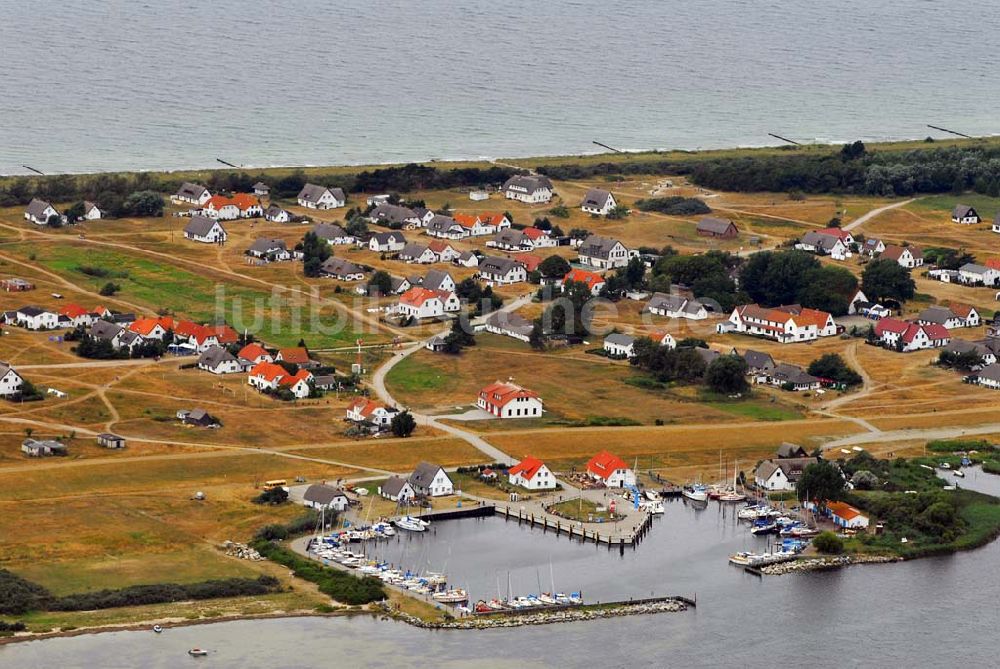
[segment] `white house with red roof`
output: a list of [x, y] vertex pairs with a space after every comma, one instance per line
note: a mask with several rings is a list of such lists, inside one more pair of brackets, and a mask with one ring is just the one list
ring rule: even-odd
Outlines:
[[587, 464], [587, 473], [596, 480], [601, 480], [608, 488], [622, 487], [636, 484], [636, 473], [622, 460], [606, 451], [601, 451], [589, 460]]
[[524, 388], [511, 382], [502, 382], [498, 380], [482, 389], [479, 394], [477, 401], [477, 407], [499, 418], [514, 418], [541, 417], [543, 413], [543, 401], [536, 392]]
[[606, 284], [606, 282], [603, 276], [594, 272], [582, 269], [574, 268], [569, 271], [562, 279], [562, 286], [570, 282], [577, 282], [586, 284], [593, 295], [599, 294]]
[[830, 236], [835, 237], [841, 240], [846, 247], [855, 243], [853, 235], [849, 231], [834, 227], [829, 227], [820, 230], [816, 230], [817, 233]]
[[256, 196], [246, 193], [237, 193], [230, 197], [222, 195], [214, 195], [205, 202], [202, 209], [202, 215], [219, 220], [235, 220], [241, 218], [253, 218], [263, 216], [263, 209], [259, 200]]
[[355, 399], [346, 409], [346, 419], [355, 423], [370, 423], [380, 428], [388, 427], [393, 419], [398, 413], [397, 409], [367, 398], [362, 397]]
[[74, 327], [81, 326], [90, 326], [99, 318], [98, 314], [74, 303], [64, 305], [59, 311], [58, 315], [67, 317]]
[[460, 257], [462, 253], [448, 242], [443, 240], [432, 240], [426, 245], [430, 250], [437, 255], [441, 262], [451, 262]]
[[133, 332], [139, 335], [144, 339], [149, 340], [154, 339], [162, 341], [168, 330], [172, 328], [173, 323], [172, 319], [168, 317], [162, 318], [140, 318], [129, 324], [128, 329]]
[[793, 305], [765, 308], [755, 304], [736, 306], [728, 321], [718, 324], [717, 329], [720, 333], [737, 332], [761, 336], [783, 343], [810, 341], [822, 337], [836, 335], [837, 328], [832, 315], [826, 312]]
[[844, 502], [827, 502], [826, 507], [827, 513], [832, 521], [837, 525], [844, 528], [859, 529], [865, 528], [869, 526], [869, 518], [856, 508]]
[[910, 246], [887, 245], [880, 255], [880, 259], [894, 260], [901, 266], [905, 268], [910, 269], [924, 265], [923, 251], [918, 247]]
[[906, 321], [891, 317], [879, 319], [873, 331], [884, 346], [904, 352], [947, 346], [951, 340], [951, 336], [947, 328], [940, 324], [922, 324], [914, 322]]
[[508, 470], [509, 484], [519, 486], [531, 490], [555, 489], [556, 485], [556, 480], [553, 474], [541, 460], [528, 456]]
[[238, 352], [237, 357], [241, 363], [248, 367], [255, 365], [262, 362], [274, 362], [273, 356], [261, 345], [257, 343], [249, 343]]
[[481, 236], [494, 234], [499, 231], [510, 227], [512, 222], [503, 214], [481, 214], [477, 215], [459, 214], [454, 214], [453, 219], [461, 226], [465, 229], [465, 236]]
[[262, 392], [267, 391], [276, 391], [282, 389], [288, 389], [297, 398], [303, 398], [308, 397], [310, 392], [309, 381], [313, 378], [311, 373], [307, 370], [301, 369], [294, 374], [290, 374], [284, 367], [275, 363], [267, 362], [260, 362], [250, 370], [247, 383]]
[[416, 286], [401, 294], [396, 309], [400, 315], [417, 319], [421, 319], [442, 317], [445, 313], [458, 312], [461, 308], [461, 303], [456, 294], [450, 291], [434, 290]]

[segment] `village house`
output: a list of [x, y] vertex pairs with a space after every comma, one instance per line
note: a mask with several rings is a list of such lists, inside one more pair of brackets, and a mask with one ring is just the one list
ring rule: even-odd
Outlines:
[[411, 501], [416, 497], [416, 493], [409, 481], [396, 476], [392, 476], [381, 485], [378, 490], [379, 495], [393, 502], [407, 503]]
[[923, 252], [919, 247], [907, 246], [887, 245], [879, 257], [882, 259], [894, 260], [901, 266], [905, 268], [910, 269], [924, 265]]
[[318, 223], [311, 230], [318, 238], [323, 240], [332, 245], [343, 245], [355, 243], [355, 237], [349, 234], [339, 225], [327, 223]]
[[346, 196], [342, 188], [329, 188], [319, 185], [306, 183], [297, 196], [297, 201], [299, 205], [306, 208], [324, 210], [342, 207], [346, 206]]
[[247, 255], [270, 262], [281, 261], [286, 261], [292, 259], [292, 254], [288, 249], [285, 240], [274, 238], [257, 238], [247, 251]]
[[23, 388], [24, 378], [8, 363], [4, 362], [0, 362], [0, 397], [9, 398], [18, 396]]
[[603, 189], [591, 188], [586, 193], [581, 203], [581, 210], [585, 213], [601, 216], [606, 216], [617, 207], [617, 203], [612, 193]]
[[465, 231], [466, 236], [476, 237], [495, 234], [499, 231], [510, 228], [510, 220], [503, 214], [490, 214], [470, 215], [457, 213], [452, 217]]
[[223, 227], [217, 220], [196, 214], [184, 229], [184, 237], [190, 240], [205, 243], [224, 243], [228, 236], [226, 231]]
[[676, 349], [677, 344], [672, 334], [664, 331], [653, 331], [647, 337], [655, 344], [659, 346], [664, 346], [670, 349]]
[[257, 343], [248, 343], [238, 352], [237, 357], [240, 362], [245, 368], [249, 368], [261, 362], [274, 362], [273, 356], [261, 345]]
[[289, 373], [283, 366], [274, 363], [262, 362], [256, 365], [250, 370], [247, 383], [261, 392], [270, 391], [276, 391], [286, 389], [296, 398], [301, 399], [309, 396], [311, 391], [310, 382], [313, 376], [307, 369], [300, 369], [294, 374]]
[[773, 373], [776, 366], [773, 358], [769, 353], [748, 349], [742, 355], [747, 367], [747, 375], [751, 377], [753, 383], [766, 383]]
[[[973, 353], [979, 356], [980, 363], [985, 366], [992, 365], [997, 362], [997, 353], [994, 349], [982, 342], [974, 342], [962, 339], [952, 339], [950, 343], [942, 348], [942, 353], [949, 353], [953, 355], [959, 355]], [[1000, 341], [996, 349], [1000, 350]]]
[[777, 449], [776, 454], [778, 458], [803, 458], [808, 457], [808, 453], [805, 448], [799, 445], [787, 442], [783, 442]]
[[411, 288], [400, 296], [396, 311], [402, 316], [416, 319], [439, 318], [443, 317], [445, 313], [455, 312], [461, 310], [461, 303], [458, 297], [453, 292], [429, 289], [420, 286]]
[[553, 184], [547, 177], [534, 175], [516, 175], [509, 178], [504, 184], [502, 189], [506, 198], [520, 201], [529, 204], [544, 203], [550, 201], [553, 195]]
[[29, 330], [42, 330], [53, 329], [59, 326], [59, 314], [34, 306], [24, 306], [16, 310], [16, 321], [18, 325]]
[[826, 513], [833, 523], [839, 527], [849, 529], [863, 529], [869, 527], [869, 519], [860, 511], [854, 507], [844, 502], [826, 502]]
[[420, 462], [407, 480], [416, 494], [433, 497], [445, 496], [454, 494], [454, 485], [450, 478], [440, 465], [424, 462]]
[[397, 409], [367, 398], [362, 397], [355, 399], [346, 409], [346, 420], [358, 424], [368, 424], [377, 429], [385, 429], [390, 426], [393, 418], [399, 413]]
[[97, 313], [89, 310], [75, 303], [69, 303], [60, 308], [58, 315], [69, 319], [70, 323], [73, 327], [77, 327], [81, 326], [88, 327], [94, 323], [99, 318]]
[[58, 441], [50, 440], [37, 440], [30, 438], [23, 440], [21, 450], [29, 457], [64, 456], [68, 454], [67, 446]]
[[478, 267], [480, 259], [480, 255], [478, 252], [469, 250], [461, 253], [458, 257], [453, 260], [453, 264], [463, 267], [470, 268], [474, 268]]
[[439, 291], [452, 292], [456, 290], [456, 284], [453, 278], [449, 272], [442, 270], [429, 270], [426, 275], [420, 283], [420, 286], [426, 289]]
[[915, 320], [919, 323], [924, 325], [935, 324], [943, 325], [947, 329], [952, 329], [970, 327], [978, 327], [981, 323], [981, 319], [976, 309], [969, 304], [951, 303], [947, 306], [934, 305], [925, 309], [919, 313]]
[[859, 305], [864, 304], [870, 304], [870, 303], [867, 297], [859, 287], [850, 300], [848, 307], [848, 314], [853, 315], [859, 312]]
[[795, 490], [796, 485], [803, 472], [808, 465], [817, 463], [820, 459], [813, 457], [779, 457], [778, 459], [764, 460], [757, 467], [754, 474], [754, 483], [760, 489], [771, 491], [790, 491]]
[[534, 241], [522, 230], [512, 229], [508, 229], [497, 233], [493, 239], [486, 244], [488, 246], [511, 252], [522, 252], [529, 251], [534, 249]]
[[478, 266], [477, 277], [484, 281], [490, 286], [507, 285], [527, 281], [527, 272], [524, 265], [510, 258], [488, 256], [481, 259]]
[[295, 347], [287, 347], [278, 349], [275, 358], [275, 362], [283, 362], [296, 365], [301, 368], [312, 369], [320, 366], [320, 363], [312, 359], [307, 348], [300, 346]]
[[391, 195], [387, 193], [371, 195], [366, 198], [366, 205], [370, 207], [377, 206], [388, 203], [391, 199]]
[[793, 305], [765, 308], [755, 304], [736, 306], [728, 321], [717, 325], [717, 332], [724, 333], [732, 331], [764, 337], [782, 343], [809, 341], [822, 337], [836, 335], [837, 328], [832, 316], [826, 312]]
[[216, 195], [208, 199], [201, 211], [202, 215], [219, 220], [234, 220], [242, 218], [255, 218], [263, 216], [263, 209], [258, 198], [253, 195], [245, 193], [236, 193], [231, 197]]
[[603, 343], [603, 350], [607, 353], [608, 357], [622, 359], [632, 358], [635, 354], [634, 347], [635, 341], [635, 337], [627, 334], [619, 333], [611, 333], [604, 338]]
[[709, 310], [700, 300], [692, 299], [679, 295], [672, 295], [664, 293], [654, 293], [647, 303], [646, 310], [651, 314], [673, 318], [684, 318], [692, 320], [703, 320], [709, 317]]
[[96, 438], [98, 445], [108, 449], [116, 450], [125, 448], [126, 444], [126, 439], [118, 435], [110, 433], [99, 433]]
[[1000, 389], [1000, 364], [995, 363], [986, 366], [977, 373], [975, 377], [975, 382], [981, 386], [992, 389]]
[[792, 364], [784, 363], [779, 363], [774, 366], [768, 377], [768, 381], [771, 385], [795, 391], [806, 391], [815, 390], [821, 387], [821, 380], [818, 378], [807, 373], [800, 367]]
[[618, 488], [628, 486], [634, 486], [636, 482], [636, 474], [623, 460], [605, 451], [601, 451], [589, 460], [586, 467], [587, 472], [593, 479], [601, 481], [607, 488]]
[[321, 264], [320, 269], [320, 273], [325, 276], [348, 282], [353, 281], [361, 281], [364, 277], [364, 269], [357, 265], [344, 259], [332, 256]]
[[256, 182], [252, 187], [254, 195], [261, 197], [268, 197], [269, 195], [270, 189], [268, 185], [262, 182]]
[[446, 241], [440, 240], [433, 240], [427, 244], [427, 248], [434, 254], [439, 261], [443, 262], [450, 263], [460, 256], [461, 252]]
[[201, 206], [205, 204], [212, 196], [211, 192], [202, 185], [188, 182], [184, 182], [171, 199], [177, 203], [187, 203]]
[[888, 317], [879, 320], [876, 324], [874, 330], [875, 335], [885, 347], [906, 352], [923, 349], [944, 347], [950, 342], [951, 338], [947, 328], [939, 324], [921, 324]]
[[345, 511], [349, 505], [349, 499], [346, 494], [342, 489], [324, 484], [312, 484], [306, 490], [303, 495], [303, 504], [307, 507], [319, 510], [333, 510], [339, 512]]
[[24, 218], [29, 221], [38, 225], [46, 225], [51, 216], [60, 216], [59, 212], [49, 203], [43, 200], [37, 198], [33, 198], [26, 209], [24, 214]]
[[600, 269], [611, 269], [626, 266], [631, 258], [639, 254], [628, 250], [619, 240], [592, 235], [584, 240], [578, 250], [580, 263]]
[[93, 338], [99, 341], [108, 341], [115, 350], [126, 348], [130, 350], [142, 343], [142, 339], [140, 335], [130, 331], [118, 324], [103, 320], [97, 320], [91, 327], [89, 333]]
[[710, 217], [700, 219], [696, 226], [696, 231], [699, 236], [710, 237], [724, 239], [732, 239], [737, 237], [739, 233], [739, 229], [732, 220], [724, 218]]
[[226, 374], [243, 372], [245, 368], [237, 358], [230, 353], [227, 349], [217, 345], [213, 345], [203, 352], [200, 356], [197, 362], [197, 368], [216, 374]]
[[844, 260], [851, 257], [852, 253], [849, 247], [841, 238], [829, 234], [825, 234], [821, 231], [809, 231], [801, 238], [800, 242], [795, 245], [796, 249], [808, 251], [816, 253], [820, 255], [827, 255], [836, 260]]
[[291, 213], [277, 205], [272, 204], [265, 210], [264, 215], [265, 220], [269, 222], [280, 223], [288, 223], [292, 221], [293, 217]]
[[[203, 325], [188, 321], [179, 321], [173, 324], [174, 341], [187, 343], [198, 353], [203, 352], [213, 345], [221, 345], [236, 344], [239, 340], [239, 334], [231, 327], [227, 325]], [[161, 324], [170, 327], [164, 323], [164, 319], [160, 319]]]
[[524, 388], [511, 382], [496, 381], [480, 391], [477, 401], [478, 408], [500, 418], [510, 418], [541, 417], [543, 413], [543, 402], [536, 392]]
[[7, 279], [0, 280], [0, 284], [5, 292], [23, 292], [35, 289], [35, 285], [25, 279], [16, 277], [6, 278]]
[[555, 489], [557, 483], [553, 474], [541, 460], [528, 456], [513, 466], [508, 471], [508, 480], [509, 484], [532, 490], [540, 490]]
[[981, 223], [981, 219], [975, 208], [962, 204], [957, 204], [952, 211], [951, 219], [953, 223], [968, 225], [975, 225]]
[[410, 242], [399, 252], [398, 259], [405, 262], [413, 264], [431, 264], [439, 261], [440, 257], [426, 245], [414, 242]]
[[137, 319], [127, 326], [130, 331], [139, 335], [145, 340], [155, 340], [162, 341], [169, 330], [173, 329], [173, 319], [169, 317], [157, 318], [146, 317]]
[[104, 214], [94, 202], [88, 201], [83, 201], [83, 213], [81, 219], [84, 220], [98, 220], [102, 219]]
[[1000, 269], [986, 265], [982, 265], [974, 263], [967, 263], [958, 268], [957, 282], [967, 285], [975, 286], [980, 285], [990, 287], [995, 286], [1000, 280]]
[[861, 247], [861, 254], [870, 258], [877, 256], [885, 251], [886, 245], [881, 239], [875, 238], [866, 238], [864, 243]]
[[561, 279], [561, 285], [564, 286], [571, 282], [581, 283], [586, 284], [592, 295], [598, 295], [606, 284], [604, 277], [597, 273], [586, 270], [573, 268]]
[[369, 214], [369, 220], [375, 224], [396, 228], [412, 229], [422, 227], [422, 221], [415, 211], [407, 207], [386, 203], [380, 203]]
[[468, 231], [456, 220], [452, 217], [443, 215], [435, 215], [429, 222], [426, 229], [426, 234], [430, 236], [443, 239], [458, 240], [462, 239], [468, 236]]
[[175, 416], [185, 425], [208, 428], [217, 428], [222, 427], [221, 421], [204, 410], [199, 408], [188, 410], [179, 410]]
[[381, 232], [372, 234], [368, 240], [367, 245], [370, 251], [374, 252], [389, 253], [395, 253], [403, 250], [407, 243], [405, 236], [399, 232], [391, 231], [393, 232]]
[[525, 342], [529, 341], [534, 325], [529, 321], [515, 312], [495, 311], [486, 319], [482, 328], [486, 331], [491, 333], [510, 337]]

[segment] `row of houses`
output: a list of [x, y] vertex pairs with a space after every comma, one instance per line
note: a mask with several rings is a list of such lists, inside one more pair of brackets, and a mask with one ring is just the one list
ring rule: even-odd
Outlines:
[[104, 219], [104, 212], [92, 201], [83, 201], [83, 213], [77, 221], [67, 221], [66, 216], [62, 215], [50, 202], [34, 197], [29, 203], [24, 212], [24, 219], [37, 225], [46, 225], [53, 216], [58, 217], [61, 223]]

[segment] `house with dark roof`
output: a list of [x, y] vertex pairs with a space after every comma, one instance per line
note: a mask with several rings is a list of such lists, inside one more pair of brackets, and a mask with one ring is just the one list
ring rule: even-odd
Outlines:
[[378, 491], [381, 496], [392, 501], [405, 503], [411, 501], [416, 497], [416, 493], [409, 481], [397, 476], [393, 476], [388, 479], [379, 487]]
[[591, 234], [581, 243], [578, 250], [580, 263], [599, 269], [609, 269], [626, 266], [631, 257], [639, 255], [629, 250], [618, 240]]
[[349, 505], [350, 500], [346, 494], [342, 489], [324, 484], [313, 484], [308, 487], [303, 495], [303, 504], [309, 508], [334, 510], [340, 512], [346, 510]]
[[258, 181], [252, 187], [254, 195], [261, 197], [265, 197], [269, 196], [270, 188], [267, 184], [262, 182]]
[[421, 287], [432, 290], [451, 292], [456, 290], [456, 284], [449, 272], [442, 270], [429, 270], [426, 275], [420, 283]]
[[970, 206], [962, 204], [956, 204], [952, 212], [951, 219], [953, 223], [968, 225], [974, 225], [981, 223], [981, 218], [975, 209]]
[[93, 202], [84, 200], [83, 205], [83, 211], [82, 220], [98, 220], [102, 219], [104, 214], [100, 208]]
[[307, 183], [303, 187], [297, 196], [297, 201], [299, 205], [306, 208], [324, 210], [346, 206], [346, 196], [342, 188], [330, 188], [315, 184]]
[[177, 419], [186, 425], [210, 428], [218, 428], [223, 425], [219, 420], [199, 407], [191, 410], [181, 410], [177, 412]]
[[585, 213], [601, 216], [606, 216], [618, 206], [616, 200], [611, 192], [603, 189], [595, 188], [591, 188], [586, 193], [581, 203], [581, 210]]
[[985, 367], [978, 372], [975, 377], [975, 382], [979, 385], [992, 389], [1000, 389], [1000, 364], [995, 363]]
[[452, 217], [443, 215], [435, 215], [428, 223], [426, 229], [426, 234], [430, 236], [442, 239], [459, 240], [469, 236], [468, 230]]
[[223, 374], [238, 373], [245, 370], [245, 366], [233, 355], [225, 348], [217, 345], [213, 345], [206, 349], [199, 357], [197, 364], [197, 368], [219, 375]]
[[412, 229], [422, 227], [422, 221], [420, 216], [412, 209], [398, 205], [391, 204], [386, 202], [377, 205], [369, 214], [369, 220], [375, 224], [396, 228]]
[[808, 251], [821, 255], [827, 255], [836, 260], [845, 260], [853, 255], [848, 244], [843, 239], [823, 232], [814, 230], [806, 233], [795, 246], [796, 249]]
[[997, 362], [997, 353], [1000, 352], [1000, 341], [991, 341], [988, 339], [983, 342], [975, 342], [962, 339], [952, 339], [951, 342], [942, 348], [942, 353], [948, 353], [954, 356], [968, 354], [974, 354], [978, 356], [981, 364], [985, 366], [991, 365]]
[[395, 231], [390, 232], [380, 232], [371, 234], [367, 241], [366, 245], [371, 252], [391, 253], [401, 252], [408, 242], [405, 237], [401, 232]]
[[204, 205], [212, 196], [211, 192], [202, 185], [188, 182], [184, 182], [171, 199], [178, 203], [188, 203], [200, 206]]
[[291, 213], [277, 205], [271, 204], [264, 212], [265, 221], [277, 223], [288, 223], [292, 221], [293, 217]]
[[784, 363], [777, 363], [770, 374], [769, 379], [770, 384], [779, 387], [790, 390], [799, 391], [815, 390], [821, 387], [821, 380], [817, 377], [811, 375], [806, 372], [800, 367], [792, 364]]
[[739, 233], [738, 228], [732, 220], [724, 218], [712, 217], [705, 217], [700, 219], [696, 226], [696, 231], [699, 236], [727, 239], [731, 239], [737, 237]]
[[804, 458], [809, 456], [806, 449], [799, 445], [787, 442], [783, 442], [777, 450], [776, 454], [779, 459], [796, 458]]
[[444, 496], [454, 494], [454, 485], [450, 478], [440, 465], [424, 462], [420, 462], [409, 477], [408, 482], [416, 494], [433, 497]]
[[320, 273], [325, 276], [334, 278], [343, 281], [361, 281], [364, 277], [364, 269], [358, 265], [355, 264], [342, 258], [332, 256], [320, 265]]
[[663, 293], [654, 293], [647, 303], [646, 310], [651, 314], [673, 318], [683, 318], [693, 320], [703, 320], [708, 318], [710, 312], [707, 306], [702, 301], [695, 299], [690, 299], [681, 295], [675, 295]]
[[288, 249], [285, 240], [274, 238], [257, 238], [249, 248], [246, 253], [254, 258], [265, 260], [266, 262], [285, 261], [292, 259], [292, 254]]
[[527, 272], [524, 265], [510, 258], [488, 256], [480, 259], [476, 276], [491, 286], [512, 284], [527, 281]]
[[204, 243], [224, 243], [228, 236], [226, 231], [218, 220], [203, 216], [199, 214], [195, 214], [184, 230], [184, 235], [186, 239]]
[[769, 353], [748, 349], [742, 355], [742, 356], [747, 365], [747, 371], [748, 375], [767, 378], [775, 371], [775, 362], [773, 358]]
[[311, 230], [316, 236], [332, 245], [343, 245], [355, 243], [355, 237], [346, 232], [341, 226], [335, 224], [325, 223], [317, 223]]
[[414, 242], [410, 242], [405, 245], [403, 249], [399, 252], [398, 259], [405, 262], [415, 264], [430, 264], [440, 261], [439, 256], [426, 245]]
[[51, 216], [59, 216], [59, 212], [48, 202], [34, 197], [30, 202], [24, 213], [24, 218], [29, 221], [38, 225], [46, 225]]
[[126, 439], [118, 435], [111, 433], [99, 433], [96, 438], [98, 445], [110, 449], [123, 449], [126, 445]]
[[546, 177], [537, 175], [514, 175], [505, 182], [502, 189], [506, 198], [532, 204], [548, 202], [553, 197], [553, 186], [551, 180]]
[[634, 346], [636, 338], [630, 335], [622, 333], [611, 333], [606, 336], [603, 341], [603, 349], [610, 358], [621, 359], [631, 358], [635, 356]]
[[806, 467], [819, 461], [816, 457], [798, 457], [796, 458], [781, 458], [774, 460], [764, 460], [757, 467], [754, 474], [754, 481], [756, 486], [761, 489], [771, 491], [791, 491], [796, 489], [796, 485]]
[[527, 343], [533, 330], [534, 324], [515, 312], [495, 311], [487, 317], [482, 328], [488, 332], [514, 338]]

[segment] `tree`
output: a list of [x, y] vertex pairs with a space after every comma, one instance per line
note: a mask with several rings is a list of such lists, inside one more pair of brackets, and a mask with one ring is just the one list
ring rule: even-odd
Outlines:
[[817, 535], [813, 540], [813, 544], [819, 552], [827, 554], [838, 554], [842, 553], [844, 548], [843, 544], [843, 540], [831, 531], [824, 531]]
[[571, 268], [570, 263], [565, 259], [560, 256], [553, 254], [544, 259], [538, 266], [538, 270], [544, 278], [558, 278], [560, 279], [570, 272]]
[[358, 215], [356, 217], [348, 219], [344, 229], [347, 234], [358, 238], [368, 232], [368, 225], [366, 221]]
[[58, 228], [62, 226], [62, 219], [60, 215], [56, 214], [52, 214], [47, 218], [46, 223], [47, 226], [53, 228]]
[[747, 364], [742, 356], [724, 355], [718, 357], [709, 364], [705, 373], [705, 382], [712, 391], [728, 395], [746, 392], [749, 386], [746, 380]]
[[163, 215], [164, 205], [164, 201], [162, 196], [158, 192], [150, 190], [132, 192], [125, 200], [122, 205], [123, 215], [137, 217], [159, 217]]
[[474, 334], [466, 329], [461, 318], [456, 318], [452, 323], [451, 330], [444, 340], [444, 352], [455, 355], [460, 354], [462, 348], [476, 345]]
[[862, 274], [862, 290], [871, 301], [880, 301], [886, 299], [892, 299], [903, 302], [912, 298], [915, 292], [915, 283], [908, 270], [893, 260], [887, 259], [878, 259], [868, 263]]
[[797, 496], [800, 501], [808, 499], [818, 500], [822, 503], [838, 500], [843, 494], [845, 482], [840, 470], [835, 464], [823, 460], [805, 467], [796, 485]]
[[855, 490], [874, 490], [879, 484], [879, 480], [877, 476], [870, 471], [866, 470], [857, 470], [851, 478], [851, 482]]
[[400, 438], [408, 437], [412, 434], [416, 427], [416, 422], [412, 415], [407, 410], [396, 414], [392, 419], [390, 424], [390, 428], [393, 435]]
[[121, 290], [121, 286], [113, 282], [108, 282], [100, 289], [99, 294], [102, 296], [112, 296]]
[[322, 265], [331, 255], [328, 243], [324, 240], [319, 238], [315, 233], [310, 231], [306, 233], [303, 239], [302, 246], [304, 269], [305, 276], [310, 277], [316, 277], [320, 275]]
[[687, 198], [679, 196], [641, 199], [634, 204], [639, 210], [649, 212], [657, 212], [670, 215], [684, 216], [710, 213], [711, 209], [701, 200], [697, 198]]
[[85, 207], [83, 201], [78, 201], [64, 211], [67, 221], [74, 223], [79, 220], [82, 219], [85, 214]]
[[859, 384], [863, 381], [862, 377], [848, 365], [838, 353], [827, 353], [811, 362], [807, 370], [810, 375], [829, 379], [847, 386], [853, 386]]
[[853, 160], [863, 157], [866, 152], [866, 148], [864, 144], [860, 139], [852, 143], [844, 145], [841, 150], [841, 158], [846, 161]]
[[288, 492], [283, 488], [279, 486], [264, 491], [251, 500], [253, 503], [263, 505], [278, 506], [288, 501]]
[[384, 296], [390, 294], [392, 290], [392, 282], [390, 274], [383, 270], [379, 270], [373, 273], [368, 283], [370, 292], [374, 289], [380, 295]]

